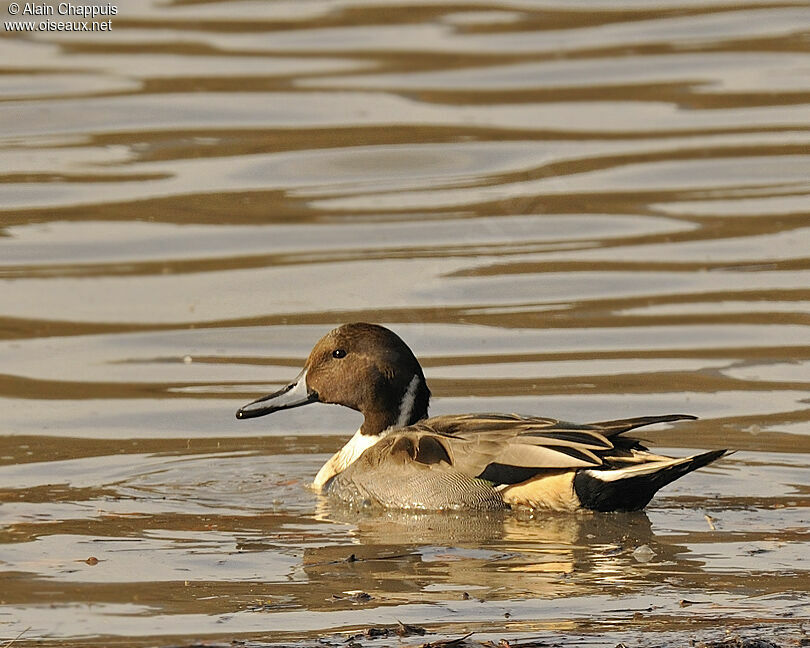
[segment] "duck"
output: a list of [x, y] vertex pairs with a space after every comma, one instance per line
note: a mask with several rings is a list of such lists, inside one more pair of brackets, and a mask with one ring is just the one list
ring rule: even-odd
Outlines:
[[641, 511], [661, 487], [728, 454], [727, 448], [679, 458], [655, 454], [627, 432], [647, 425], [697, 419], [687, 414], [656, 415], [578, 424], [541, 416], [489, 413], [428, 416], [430, 393], [421, 365], [408, 345], [392, 330], [377, 324], [358, 322], [340, 325], [317, 341], [298, 376], [285, 387], [242, 406], [235, 415], [239, 419], [250, 419], [314, 403], [337, 404], [362, 413], [363, 424], [345, 445], [326, 461], [314, 478], [312, 489], [353, 506], [426, 511], [528, 509], [561, 512]]

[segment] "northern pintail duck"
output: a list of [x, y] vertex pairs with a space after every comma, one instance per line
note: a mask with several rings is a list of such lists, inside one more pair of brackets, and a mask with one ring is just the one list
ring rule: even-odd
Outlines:
[[589, 510], [608, 511], [642, 509], [661, 487], [723, 456], [728, 450], [715, 450], [684, 458], [672, 458], [651, 453], [637, 440], [623, 433], [648, 424], [697, 418], [680, 414], [641, 417], [580, 425], [543, 417], [531, 417], [512, 414], [463, 414], [427, 418], [430, 393], [421, 366], [411, 350], [395, 333], [379, 325], [352, 322], [332, 330], [315, 345], [298, 377], [285, 388], [243, 406], [235, 415], [241, 420], [317, 402], [342, 405], [362, 413], [365, 421], [349, 442], [326, 462], [315, 477], [313, 488], [348, 502], [403, 509], [495, 509], [517, 507], [563, 511]]

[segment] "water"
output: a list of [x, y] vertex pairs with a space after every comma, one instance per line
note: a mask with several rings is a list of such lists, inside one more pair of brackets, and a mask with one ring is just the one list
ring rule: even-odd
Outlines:
[[[157, 2], [127, 0], [106, 33], [2, 33], [0, 91], [0, 644], [67, 646], [163, 646], [204, 642], [339, 642], [372, 626], [421, 625], [430, 634], [395, 640], [409, 645], [476, 632], [467, 643], [528, 638], [602, 646], [668, 644], [723, 638], [727, 631], [799, 642], [810, 612], [810, 179], [810, 7], [794, 2], [723, 3], [549, 2]], [[237, 407], [294, 377], [314, 341], [336, 324], [361, 320], [384, 323], [398, 332], [422, 359], [434, 396], [432, 412], [513, 411], [583, 421], [685, 411], [701, 419], [644, 433], [659, 449], [677, 454], [726, 446], [739, 452], [662, 490], [644, 513], [583, 516], [355, 514], [322, 500], [306, 487], [324, 460], [357, 428], [358, 414], [321, 404], [253, 421], [235, 421]]]

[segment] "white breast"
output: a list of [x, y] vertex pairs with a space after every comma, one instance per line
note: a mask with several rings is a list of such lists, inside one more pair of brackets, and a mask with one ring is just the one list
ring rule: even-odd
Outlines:
[[348, 442], [323, 465], [317, 474], [312, 484], [313, 489], [321, 490], [326, 483], [334, 476], [344, 470], [352, 463], [368, 448], [374, 445], [381, 439], [383, 435], [363, 435], [359, 429]]

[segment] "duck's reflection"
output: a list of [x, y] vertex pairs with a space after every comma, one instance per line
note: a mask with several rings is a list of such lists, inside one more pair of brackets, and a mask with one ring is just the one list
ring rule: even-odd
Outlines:
[[343, 592], [361, 591], [372, 595], [378, 604], [398, 601], [404, 592], [412, 602], [416, 591], [423, 602], [471, 597], [490, 600], [497, 599], [627, 593], [639, 588], [700, 572], [700, 564], [682, 559], [685, 548], [655, 537], [649, 517], [643, 512], [603, 514], [561, 515], [546, 514], [539, 516], [509, 512], [470, 515], [464, 512], [420, 513], [397, 511], [358, 512], [336, 507], [333, 502], [323, 500], [318, 507], [318, 518], [354, 526], [355, 543], [306, 549], [303, 566], [310, 582], [331, 585], [339, 602]]

